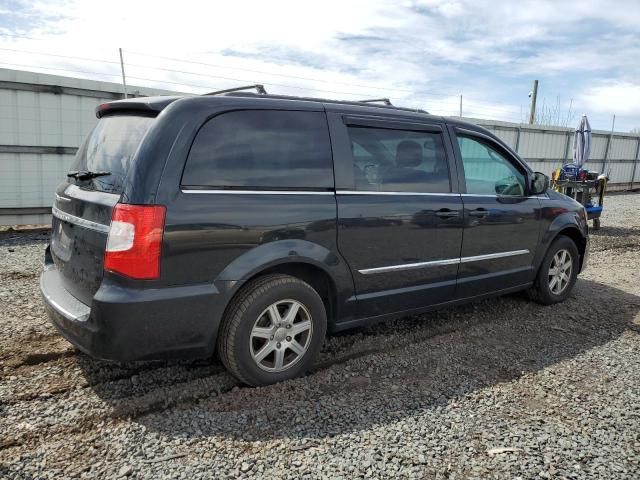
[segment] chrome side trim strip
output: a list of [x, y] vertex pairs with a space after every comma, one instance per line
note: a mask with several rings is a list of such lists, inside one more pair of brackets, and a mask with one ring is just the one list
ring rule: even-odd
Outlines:
[[109, 234], [110, 226], [84, 219], [67, 213], [60, 210], [54, 206], [52, 209], [52, 214], [57, 218], [66, 222], [85, 228], [99, 232]]
[[[181, 193], [192, 194], [235, 194], [268, 195], [370, 195], [410, 196], [431, 196], [472, 197], [483, 197], [496, 198], [500, 196], [496, 195], [486, 194], [446, 193], [412, 192], [380, 191], [368, 191], [364, 190], [360, 191], [352, 190], [322, 191], [308, 191], [302, 190], [298, 191], [290, 190], [241, 190], [219, 189], [181, 189]], [[527, 198], [531, 199], [535, 198], [542, 199], [549, 199], [545, 196], [528, 196]], [[505, 198], [519, 198], [515, 196], [510, 197], [505, 195]]]
[[304, 191], [282, 190], [283, 191], [275, 190], [238, 190], [216, 189], [181, 189], [181, 193], [192, 194], [235, 194], [268, 195], [333, 195], [336, 193], [332, 191]]
[[460, 263], [466, 263], [493, 259], [514, 256], [529, 254], [531, 252], [527, 249], [513, 251], [503, 252], [488, 254], [474, 256], [464, 257], [460, 257]]
[[475, 194], [461, 193], [463, 194], [459, 194], [463, 197], [476, 197], [499, 198], [510, 198], [515, 199], [519, 198], [536, 199], [550, 199], [546, 196], [529, 196], [525, 197], [517, 196], [502, 195], [488, 194]]
[[359, 273], [365, 275], [395, 271], [400, 271], [424, 268], [438, 266], [453, 265], [493, 259], [527, 254], [531, 252], [527, 249], [512, 251], [465, 257], [463, 257], [416, 263], [396, 265], [358, 270]]
[[400, 271], [425, 268], [437, 266], [452, 265], [460, 263], [458, 258], [451, 258], [453, 259], [448, 259], [416, 263], [396, 265], [358, 270], [358, 272], [364, 275], [389, 272], [392, 271]]
[[415, 192], [405, 192], [383, 191], [364, 191], [342, 190], [338, 190], [335, 194], [342, 195], [381, 195], [404, 196], [453, 196], [458, 197], [461, 195], [458, 193], [437, 193]]

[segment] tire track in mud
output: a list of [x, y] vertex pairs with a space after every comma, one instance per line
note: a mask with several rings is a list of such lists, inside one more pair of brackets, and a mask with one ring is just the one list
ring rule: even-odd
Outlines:
[[[205, 371], [195, 378], [184, 381], [174, 378], [168, 384], [153, 388], [140, 394], [133, 388], [123, 392], [116, 384], [127, 385], [133, 376], [130, 371], [122, 372], [118, 381], [108, 380], [99, 385], [94, 384], [81, 387], [85, 390], [92, 389], [100, 399], [102, 411], [90, 413], [82, 417], [81, 425], [96, 425], [102, 422], [127, 421], [174, 408], [183, 408], [202, 400], [221, 396], [239, 388], [244, 389], [238, 382], [224, 371], [222, 366], [218, 364], [210, 371]], [[343, 343], [323, 353], [320, 361], [315, 364], [308, 375], [312, 375], [337, 365], [342, 365], [356, 359], [371, 355], [384, 354], [392, 354], [396, 351], [468, 328], [495, 321], [494, 317], [475, 317], [471, 320], [462, 317], [463, 313], [448, 312], [429, 324], [418, 318], [412, 319], [414, 324], [399, 337], [393, 326], [383, 325], [380, 333], [358, 333], [337, 338]], [[21, 445], [40, 436], [50, 439], [59, 435], [84, 432], [86, 428], [73, 428], [72, 432], [63, 423], [44, 428], [45, 432], [38, 428], [38, 433], [28, 434], [13, 441], [7, 447]], [[152, 372], [147, 365], [139, 369], [137, 374], [144, 375]], [[506, 305], [499, 305], [507, 310], [518, 303], [508, 299]], [[168, 367], [158, 366], [154, 369], [161, 373]], [[77, 389], [79, 385], [75, 384], [63, 392]], [[478, 309], [466, 306], [460, 309]], [[458, 321], [452, 321], [451, 317], [458, 317]], [[40, 396], [33, 399], [40, 402]], [[190, 368], [187, 364], [181, 368]]]
[[[179, 377], [171, 378], [164, 386], [155, 386], [150, 378], [145, 379], [151, 388], [140, 394], [130, 380], [136, 376], [147, 377], [155, 371], [160, 377], [173, 367], [144, 365], [137, 368], [126, 367], [116, 375], [93, 383], [79, 383], [77, 377], [58, 389], [51, 389], [43, 398], [41, 386], [36, 392], [24, 393], [12, 401], [5, 402], [6, 407], [12, 406], [17, 410], [22, 410], [20, 403], [39, 402], [43, 409], [50, 409], [52, 402], [75, 401], [65, 396], [71, 392], [94, 390], [97, 410], [90, 410], [62, 424], [41, 425], [21, 434], [0, 440], [0, 449], [19, 447], [46, 437], [48, 443], [56, 437], [81, 433], [104, 422], [115, 422], [133, 419], [178, 407], [185, 407], [202, 399], [218, 397], [238, 388], [250, 388], [240, 386], [236, 380], [225, 372], [221, 364], [213, 364], [194, 374], [189, 364], [179, 366], [191, 378], [182, 382]], [[327, 358], [318, 362], [311, 371], [310, 375], [367, 355], [385, 353], [455, 331], [456, 327], [449, 327], [439, 331], [432, 330], [421, 335], [412, 335], [409, 340], [397, 339], [389, 344], [389, 334], [358, 334], [340, 337], [344, 344], [322, 355]], [[413, 328], [407, 333], [414, 333], [421, 328]], [[104, 365], [99, 371], [105, 371]], [[357, 349], [353, 350], [354, 343]]]

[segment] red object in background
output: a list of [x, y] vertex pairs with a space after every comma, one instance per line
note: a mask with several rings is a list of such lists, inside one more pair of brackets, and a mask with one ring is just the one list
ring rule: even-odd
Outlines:
[[578, 174], [578, 179], [580, 182], [584, 182], [586, 180], [587, 172], [586, 170], [580, 170]]

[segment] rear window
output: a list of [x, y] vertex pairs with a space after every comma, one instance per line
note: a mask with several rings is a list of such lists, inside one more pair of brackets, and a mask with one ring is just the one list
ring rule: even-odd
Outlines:
[[121, 193], [125, 179], [134, 156], [144, 136], [155, 119], [151, 117], [130, 115], [106, 116], [100, 119], [95, 127], [84, 142], [77, 153], [74, 165], [70, 170], [75, 171], [108, 172], [110, 174], [87, 180], [76, 180], [77, 184], [85, 188], [112, 193]]
[[333, 187], [333, 174], [329, 134], [324, 112], [253, 110], [228, 112], [215, 117], [205, 123], [196, 136], [188, 157], [182, 181], [183, 186], [196, 187], [279, 189], [325, 189]]

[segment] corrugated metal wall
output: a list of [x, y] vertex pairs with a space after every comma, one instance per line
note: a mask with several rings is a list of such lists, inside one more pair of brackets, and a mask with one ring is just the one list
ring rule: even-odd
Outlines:
[[[466, 120], [484, 127], [491, 131], [519, 153], [533, 169], [547, 174], [573, 158], [573, 129], [556, 127], [546, 127], [531, 125], [522, 125], [493, 121], [467, 118]], [[640, 175], [638, 171], [640, 140], [640, 135], [617, 132], [594, 131], [591, 155], [587, 167], [591, 170], [602, 172], [605, 164], [604, 172], [608, 174], [610, 179], [609, 188], [613, 190], [623, 190], [633, 187], [640, 187]], [[632, 183], [632, 175], [635, 167], [635, 177]]]
[[[31, 224], [46, 224], [50, 222], [50, 216], [47, 212], [53, 201], [53, 191], [68, 171], [78, 147], [96, 123], [95, 110], [99, 104], [116, 99], [122, 98], [122, 86], [117, 84], [11, 70], [0, 68], [0, 225]], [[138, 95], [150, 95], [171, 94], [175, 92], [137, 87], [129, 87], [128, 91]]]
[[[0, 69], [0, 225], [31, 224], [49, 224], [50, 218], [47, 212], [52, 203], [55, 186], [63, 179], [71, 164], [78, 146], [97, 121], [94, 114], [96, 106], [103, 102], [121, 98], [121, 86], [117, 84], [4, 69]], [[542, 127], [468, 118], [468, 120], [492, 131], [514, 149], [536, 170], [549, 174], [572, 156], [573, 130], [559, 127]], [[633, 184], [640, 187], [640, 167], [637, 166], [640, 136], [616, 132], [595, 131], [589, 169], [601, 171], [606, 158], [606, 171], [609, 175], [611, 188], [626, 189]], [[129, 91], [141, 95], [171, 94], [175, 92], [130, 86]]]

